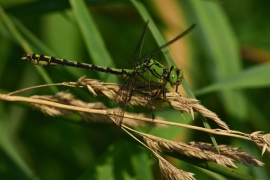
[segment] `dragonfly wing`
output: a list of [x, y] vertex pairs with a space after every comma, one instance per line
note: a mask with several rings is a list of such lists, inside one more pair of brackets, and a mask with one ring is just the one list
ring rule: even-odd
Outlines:
[[164, 44], [158, 48], [150, 52], [145, 55], [144, 55], [142, 59], [145, 61], [147, 61], [151, 59], [152, 59], [152, 57], [166, 47], [173, 43], [187, 34], [197, 25], [194, 24], [192, 25], [186, 30], [177, 36], [175, 38]]
[[[132, 94], [133, 85], [135, 76], [135, 73], [127, 79], [125, 83], [119, 90], [116, 95], [115, 100], [115, 105], [114, 114], [116, 119], [116, 123], [117, 123], [119, 127], [119, 131], [121, 127], [125, 111], [129, 101], [130, 101]], [[130, 67], [134, 69], [141, 63], [140, 60], [141, 52], [145, 38], [147, 32], [148, 26], [149, 21], [147, 21], [145, 25], [139, 42], [133, 56], [132, 57], [128, 64], [129, 64]]]
[[127, 105], [128, 105], [132, 95], [132, 91], [133, 85], [132, 85], [134, 81], [134, 77], [132, 76], [130, 76], [127, 80], [125, 84], [120, 88], [116, 94], [114, 100], [115, 98], [115, 105], [114, 112], [115, 120], [118, 126], [118, 128], [119, 130], [117, 131], [119, 135], [120, 127], [121, 128], [124, 116]]
[[147, 34], [148, 27], [149, 21], [147, 21], [145, 25], [139, 41], [137, 45], [136, 49], [129, 63], [130, 67], [134, 68], [140, 64], [141, 62], [140, 63], [141, 58], [139, 57], [141, 57], [141, 53], [142, 49], [146, 34]]

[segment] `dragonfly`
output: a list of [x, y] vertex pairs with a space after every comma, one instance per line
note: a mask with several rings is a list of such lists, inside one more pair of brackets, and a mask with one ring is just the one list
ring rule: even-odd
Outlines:
[[173, 88], [176, 87], [175, 91], [178, 93], [178, 87], [181, 83], [183, 79], [183, 71], [173, 64], [170, 68], [166, 68], [164, 65], [157, 61], [152, 59], [155, 55], [163, 49], [189, 33], [195, 26], [194, 24], [171, 40], [158, 48], [148, 53], [141, 57], [141, 53], [149, 22], [146, 22], [140, 39], [135, 52], [133, 56], [130, 61], [131, 67], [124, 69], [118, 69], [109, 67], [105, 67], [96, 65], [73, 61], [68, 60], [51, 56], [36, 54], [24, 54], [21, 59], [32, 63], [36, 65], [45, 66], [67, 66], [86, 69], [89, 70], [107, 73], [116, 75], [120, 77], [126, 81], [120, 88], [116, 94], [115, 100], [117, 108], [115, 108], [114, 112], [118, 126], [120, 129], [122, 124], [123, 119], [126, 108], [130, 101], [134, 90], [139, 89], [143, 89], [149, 92], [151, 87], [155, 87], [155, 93], [149, 97], [150, 100], [156, 98], [158, 94], [162, 93], [163, 99], [166, 99], [166, 94], [167, 90], [165, 86], [169, 83]]

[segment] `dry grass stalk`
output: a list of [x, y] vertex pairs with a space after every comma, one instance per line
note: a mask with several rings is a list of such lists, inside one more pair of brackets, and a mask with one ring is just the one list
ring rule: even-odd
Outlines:
[[[73, 112], [75, 112], [88, 122], [96, 123], [109, 124], [113, 124], [112, 120], [107, 115], [90, 113], [77, 111], [72, 111], [62, 108], [55, 107], [53, 106], [35, 103], [30, 103], [30, 105], [34, 108], [38, 109], [45, 114], [49, 115], [50, 116], [67, 116], [71, 114]], [[46, 95], [38, 96], [36, 95], [29, 98], [31, 98], [39, 100], [45, 100], [51, 102], [77, 107], [81, 107], [89, 109], [96, 109], [109, 111], [113, 111], [114, 110], [109, 110], [104, 104], [99, 102], [97, 103], [87, 103], [78, 99], [75, 98], [71, 93], [65, 92], [59, 92], [54, 96]], [[143, 121], [136, 121], [133, 119], [127, 117], [133, 116], [138, 116], [138, 114], [129, 113], [125, 113], [126, 117], [124, 117], [123, 122], [124, 124], [129, 126], [130, 127], [136, 127], [139, 125], [143, 125]], [[163, 125], [159, 125], [156, 123], [153, 125], [156, 126], [160, 127]], [[163, 120], [162, 118], [158, 117], [156, 118], [159, 120]], [[141, 116], [143, 117], [142, 113]]]
[[[175, 167], [159, 155], [158, 152], [173, 152], [180, 153], [189, 157], [204, 159], [210, 161], [216, 162], [221, 165], [226, 166], [230, 166], [236, 168], [238, 167], [233, 162], [238, 162], [244, 165], [251, 166], [251, 165], [256, 166], [262, 166], [265, 164], [260, 161], [256, 159], [252, 156], [243, 151], [242, 151], [237, 148], [233, 148], [229, 146], [225, 145], [220, 145], [219, 147], [221, 155], [218, 153], [213, 145], [206, 143], [201, 143], [191, 142], [187, 144], [186, 143], [176, 142], [171, 141], [143, 133], [137, 131], [129, 128], [123, 125], [122, 129], [132, 136], [132, 137], [138, 141], [150, 150], [159, 160], [159, 164], [161, 171], [163, 179], [181, 179], [194, 180], [193, 173], [186, 172]], [[146, 145], [133, 136], [128, 130], [136, 133], [143, 137], [146, 143]]]
[[[78, 86], [87, 87], [88, 89], [94, 96], [99, 95], [104, 95], [110, 99], [112, 99], [114, 101], [118, 101], [116, 100], [120, 97], [119, 96], [118, 92], [121, 87], [121, 85], [113, 83], [103, 83], [97, 80], [85, 78], [86, 77], [81, 77], [76, 83], [72, 82], [68, 83], [68, 85], [74, 85]], [[152, 100], [150, 103], [148, 98], [145, 98], [145, 94], [143, 93], [139, 93], [134, 91], [132, 94], [132, 96], [129, 102], [129, 106], [141, 106], [149, 108], [157, 109], [161, 109], [163, 108], [159, 100]]]
[[[257, 159], [246, 152], [238, 148], [232, 147], [228, 145], [219, 145], [220, 154], [229, 158], [233, 159], [233, 161], [240, 163], [246, 166], [258, 166], [256, 167], [262, 166], [265, 164]], [[199, 148], [202, 151], [209, 151], [214, 153], [218, 153], [216, 150], [216, 149], [212, 144], [199, 142], [189, 142], [188, 145]]]
[[[198, 112], [207, 117], [215, 122], [221, 127], [225, 129], [229, 130], [229, 128], [226, 124], [226, 123], [219, 119], [217, 115], [206, 108], [200, 104], [199, 105], [199, 101], [195, 99], [191, 99], [183, 97], [177, 93], [166, 93], [166, 102], [168, 102], [173, 108], [181, 111], [182, 112], [186, 112], [190, 114], [194, 119], [194, 112]], [[94, 95], [101, 94], [106, 96], [111, 99], [115, 101], [117, 96], [118, 91], [121, 86], [117, 84], [109, 83], [111, 84], [103, 84], [102, 82], [95, 80], [82, 77], [77, 81], [76, 85], [79, 86], [87, 87], [91, 93], [95, 92]], [[162, 97], [162, 95], [158, 96], [160, 100], [156, 99], [152, 100], [145, 98], [145, 94], [134, 92], [129, 102], [130, 107], [131, 106], [141, 106], [149, 108], [160, 109], [162, 109], [161, 101]], [[70, 85], [73, 83], [69, 84]]]
[[[95, 96], [100, 95], [104, 95], [113, 100], [116, 101], [118, 96], [118, 90], [122, 86], [114, 83], [103, 83], [98, 80], [90, 79], [83, 77], [79, 78], [77, 82], [68, 82], [53, 84], [48, 84], [25, 89], [16, 91], [8, 94], [8, 95], [12, 95], [20, 92], [36, 88], [51, 86], [57, 86], [61, 85], [73, 87], [88, 88], [89, 92], [90, 92]], [[221, 121], [216, 114], [212, 112], [203, 106], [199, 104], [199, 101], [195, 99], [191, 99], [182, 97], [177, 93], [166, 93], [166, 102], [170, 104], [174, 108], [182, 112], [186, 112], [190, 114], [194, 119], [194, 112], [198, 112], [207, 117], [215, 122], [221, 127], [229, 131], [229, 129], [225, 122]], [[136, 91], [134, 91], [128, 105], [131, 106], [141, 106], [153, 109], [163, 109], [162, 103], [162, 97], [161, 95], [155, 99], [149, 99], [149, 92], [145, 92], [139, 93]]]
[[[84, 104], [88, 104], [90, 103], [81, 102], [81, 100], [78, 100], [76, 105], [73, 101], [73, 107], [52, 103], [50, 103], [43, 101], [44, 97], [32, 96], [37, 97], [42, 100], [34, 100], [33, 98], [29, 98], [18, 96], [11, 96], [11, 95], [36, 88], [46, 87], [51, 86], [62, 86], [77, 87], [82, 88], [87, 87], [91, 93], [95, 95], [99, 94], [104, 95], [112, 99], [114, 98], [119, 89], [120, 85], [115, 84], [111, 83], [104, 84], [97, 80], [89, 79], [82, 77], [76, 82], [68, 82], [42, 85], [24, 89], [12, 92], [8, 94], [0, 94], [0, 99], [7, 101], [19, 101], [40, 104], [54, 107], [55, 108], [65, 109], [74, 111], [90, 113], [95, 114], [99, 114], [109, 116], [111, 115], [110, 110], [102, 111], [96, 111], [92, 109], [86, 109]], [[156, 123], [171, 125], [176, 126], [198, 130], [209, 133], [227, 136], [233, 137], [240, 138], [253, 141], [266, 152], [270, 152], [270, 143], [270, 139], [268, 135], [263, 135], [257, 132], [251, 134], [247, 134], [240, 132], [232, 130], [212, 129], [207, 129], [200, 127], [193, 126], [179, 123], [175, 123], [163, 121], [159, 121], [155, 119]], [[200, 105], [196, 99], [188, 99], [180, 96], [176, 93], [167, 93], [167, 97], [172, 104], [175, 109], [193, 114], [194, 113], [193, 109], [197, 109], [198, 112], [203, 114], [213, 119], [218, 118], [215, 114]], [[130, 104], [135, 105], [150, 105], [146, 100], [141, 94], [137, 96], [135, 92], [131, 99]], [[125, 113], [125, 118], [132, 119], [154, 123], [152, 119], [145, 118], [141, 118], [137, 116], [133, 116], [128, 113]], [[52, 109], [48, 109], [44, 108], [44, 113], [55, 115], [63, 113], [58, 110]], [[158, 109], [162, 107], [160, 104], [160, 100], [156, 100], [151, 104]], [[177, 101], [178, 101], [177, 105], [173, 105]], [[54, 99], [50, 102], [56, 102]], [[57, 95], [59, 98], [60, 94]], [[182, 102], [182, 104], [178, 102]], [[82, 106], [79, 104], [83, 104]]]
[[209, 110], [200, 104], [198, 100], [194, 99], [190, 99], [183, 97], [176, 93], [167, 93], [166, 95], [166, 99], [169, 104], [175, 109], [189, 113], [194, 117], [194, 112], [198, 112], [204, 116], [212, 120], [218, 124], [221, 127], [225, 129], [229, 130], [229, 128], [227, 124], [219, 118], [218, 117], [215, 113]]
[[188, 172], [186, 172], [182, 170], [178, 169], [171, 164], [163, 158], [159, 158], [159, 165], [161, 172], [162, 176], [164, 179], [173, 180], [194, 180], [196, 179], [192, 176], [195, 174]]
[[[124, 125], [122, 125], [121, 128], [122, 129], [128, 134], [141, 144], [151, 151], [152, 151], [154, 155], [158, 158], [159, 162], [159, 166], [161, 171], [162, 176], [164, 179], [181, 180], [194, 180], [196, 179], [192, 176], [195, 174], [188, 172], [186, 172], [182, 170], [178, 169], [171, 164], [162, 157], [154, 150], [152, 149], [144, 143], [137, 138], [130, 132], [128, 131], [136, 132], [136, 133], [141, 135], [143, 134]], [[116, 121], [113, 117], [112, 120], [116, 125], [117, 123]]]
[[[99, 102], [95, 103], [87, 103], [83, 101], [76, 99], [71, 93], [65, 92], [60, 92], [55, 95], [56, 96], [46, 95], [40, 95], [42, 96], [37, 95], [31, 96], [31, 98], [44, 100], [57, 103], [75, 106], [79, 107], [83, 107], [91, 109], [106, 109], [106, 106], [102, 104], [104, 103]], [[63, 115], [67, 115], [68, 111], [67, 113], [64, 109], [56, 108], [53, 110], [48, 109], [48, 111], [43, 111], [43, 109], [39, 109], [44, 113], [53, 116]], [[34, 107], [37, 107], [37, 104], [33, 103], [29, 103]], [[53, 108], [52, 106], [51, 108]], [[55, 111], [55, 115], [54, 113]], [[51, 111], [53, 112], [50, 112]]]
[[157, 150], [155, 151], [164, 152], [174, 152], [179, 153], [185, 155], [189, 157], [207, 160], [210, 161], [216, 162], [221, 165], [226, 166], [237, 167], [233, 162], [233, 160], [229, 158], [219, 155], [215, 153], [204, 151], [198, 148], [190, 146], [184, 143], [178, 142], [169, 141], [165, 140], [162, 141], [155, 138], [144, 137], [144, 139], [147, 145], [151, 148]]
[[[167, 179], [194, 179], [192, 173], [187, 172], [180, 170], [173, 166], [158, 154], [156, 152], [175, 152], [183, 154], [187, 156], [214, 161], [222, 165], [236, 167], [233, 162], [238, 162], [247, 165], [261, 166], [264, 164], [253, 157], [242, 151], [237, 148], [231, 148], [230, 146], [222, 145], [219, 146], [221, 154], [217, 154], [216, 150], [212, 145], [204, 143], [196, 143], [192, 142], [188, 144], [179, 142], [174, 142], [132, 130], [141, 135], [147, 143], [147, 145], [139, 141], [141, 143], [155, 154], [159, 161], [160, 168], [162, 172], [162, 176]], [[28, 98], [9, 96], [11, 93], [7, 95], [0, 95], [0, 99], [10, 101], [19, 101], [32, 102], [35, 107], [40, 109], [46, 114], [54, 116], [67, 114], [70, 110], [77, 111], [82, 117], [87, 118], [93, 114], [96, 115], [101, 115], [107, 118], [106, 121], [111, 123], [112, 116], [104, 105], [92, 103], [86, 103], [80, 100], [75, 99], [71, 94], [62, 92], [54, 96], [35, 96]], [[261, 132], [255, 132], [251, 134], [247, 134], [240, 132], [229, 130], [228, 126], [217, 117], [216, 114], [201, 106], [197, 100], [185, 98], [176, 93], [167, 93], [166, 101], [171, 104], [172, 107], [181, 111], [190, 113], [194, 118], [194, 113], [196, 111], [213, 120], [226, 130], [216, 129], [205, 129], [203, 131], [221, 135], [225, 135], [254, 141], [262, 150], [262, 155], [265, 151], [270, 153], [270, 135], [268, 134], [263, 135]], [[113, 84], [104, 84], [96, 80], [82, 78], [76, 83], [72, 82], [60, 84], [66, 86], [87, 87], [90, 92], [95, 96], [101, 94], [106, 96], [114, 100], [120, 87], [119, 85]], [[149, 99], [145, 98], [143, 93], [134, 92], [129, 105], [139, 105], [158, 109], [162, 108], [160, 100], [153, 100], [149, 104]], [[139, 118], [126, 113], [124, 118], [126, 118], [133, 119], [137, 119]], [[131, 129], [123, 125], [122, 129], [126, 131], [126, 129]], [[92, 118], [100, 121], [102, 118]], [[150, 123], [153, 120], [146, 120]], [[128, 120], [124, 119], [124, 124]], [[155, 122], [163, 122], [158, 120]], [[98, 108], [98, 111], [93, 110]], [[16, 92], [21, 92], [22, 90]]]
[[[66, 112], [74, 111], [79, 112], [83, 112], [87, 114], [85, 115], [92, 114], [90, 116], [99, 115], [98, 121], [102, 123], [102, 119], [100, 116], [106, 117], [106, 122], [111, 123], [111, 119], [109, 122], [107, 117], [113, 118], [113, 113], [109, 112], [113, 110], [96, 110], [83, 107], [79, 107], [73, 104], [74, 106], [60, 104], [55, 100], [55, 96], [49, 96], [50, 98], [54, 97], [52, 101], [43, 100], [49, 98], [46, 96], [34, 96], [30, 98], [18, 96], [11, 96], [8, 94], [0, 94], [0, 99], [6, 101], [15, 101], [28, 102], [34, 104], [37, 108], [41, 108], [43, 112], [49, 115], [65, 115]], [[243, 139], [247, 140], [252, 141], [262, 149], [262, 156], [266, 152], [270, 155], [270, 134], [263, 134], [259, 131], [250, 134], [246, 134], [238, 131], [230, 130], [230, 131], [218, 129], [208, 129], [200, 127], [189, 125], [178, 123], [169, 122], [157, 119], [153, 120], [148, 118], [140, 117], [136, 114], [136, 116], [129, 113], [125, 113], [124, 120], [125, 123], [132, 127], [136, 126], [137, 123], [130, 124], [129, 120], [136, 120], [160, 124], [163, 124], [177, 126], [214, 134]], [[84, 104], [84, 102], [80, 103], [78, 104]]]
[[[83, 101], [76, 99], [71, 93], [65, 92], [60, 92], [55, 95], [56, 96], [44, 95], [40, 96], [36, 95], [31, 97], [31, 98], [39, 100], [45, 100], [51, 102], [67, 105], [78, 107], [82, 107], [92, 109], [106, 109], [106, 106], [99, 102], [97, 103], [87, 103]], [[71, 115], [72, 111], [62, 108], [54, 107], [49, 105], [45, 105], [36, 103], [30, 103], [30, 104], [33, 108], [38, 109], [45, 114], [51, 116], [67, 116]], [[96, 114], [92, 114], [78, 111], [74, 111], [88, 122], [100, 123], [107, 124], [112, 124], [112, 122], [107, 116]]]
[[[30, 103], [35, 104], [37, 108], [42, 108], [43, 112], [49, 115], [65, 115], [66, 112], [69, 111], [83, 112], [87, 114], [94, 114], [101, 115], [107, 117], [113, 118], [113, 114], [110, 109], [104, 110], [98, 110], [87, 108], [88, 104], [88, 103], [77, 101], [77, 100], [73, 102], [80, 102], [77, 104], [73, 104], [72, 106], [58, 103], [56, 96], [41, 96], [34, 96], [30, 98], [26, 97], [18, 96], [14, 96], [13, 94], [27, 90], [23, 88], [23, 90], [19, 90], [8, 94], [0, 94], [0, 99], [6, 101], [15, 101], [26, 102]], [[228, 131], [229, 130], [215, 129], [208, 129], [201, 127], [194, 126], [185, 124], [170, 122], [156, 119], [154, 120], [136, 115], [132, 115], [131, 113], [125, 113], [124, 122], [131, 119], [136, 120], [152, 123], [162, 124], [175, 126], [197, 130], [208, 133], [225, 136], [244, 139], [247, 140], [252, 141], [262, 149], [262, 155], [265, 151], [270, 155], [270, 134], [261, 134], [260, 131], [249, 134], [246, 134], [242, 132], [232, 130]], [[62, 83], [55, 85], [76, 86], [76, 83]], [[78, 107], [80, 104], [87, 104], [83, 106]], [[101, 120], [101, 118], [98, 118], [99, 123]], [[26, 88], [29, 90], [34, 88]], [[47, 100], [53, 97], [50, 101]], [[45, 86], [38, 86], [38, 88]], [[95, 79], [94, 82], [98, 82]], [[131, 127], [134, 125], [130, 125]]]
[[254, 143], [259, 147], [262, 149], [262, 154], [260, 155], [263, 155], [266, 151], [269, 156], [270, 154], [270, 134], [260, 134], [263, 132], [259, 131], [258, 131], [251, 133], [249, 136]]
[[[168, 140], [149, 135], [144, 135], [144, 139], [147, 145], [152, 149], [159, 152], [173, 152], [182, 154], [189, 157], [207, 160], [208, 161], [212, 161], [224, 166], [228, 166], [236, 168], [238, 167], [234, 164], [234, 162], [238, 162], [245, 165], [250, 166], [250, 165], [257, 166], [263, 166], [264, 164], [250, 155], [243, 151], [238, 150], [238, 148], [232, 149], [234, 148], [230, 148], [230, 146], [224, 145], [219, 146], [220, 150], [220, 154], [216, 151], [215, 147], [209, 144], [203, 143], [192, 143], [186, 144], [186, 143], [170, 141]], [[204, 145], [204, 147], [207, 145], [208, 149], [207, 148], [202, 148], [198, 145]]]

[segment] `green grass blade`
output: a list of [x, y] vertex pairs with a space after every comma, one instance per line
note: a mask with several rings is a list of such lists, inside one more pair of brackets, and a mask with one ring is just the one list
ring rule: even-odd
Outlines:
[[[148, 155], [150, 154], [146, 151], [139, 148], [135, 149], [132, 147], [128, 147], [128, 145], [126, 149], [133, 153], [131, 154], [130, 161], [135, 172], [137, 179], [146, 180], [153, 180], [154, 178], [152, 172], [151, 165], [149, 161], [150, 159]], [[147, 166], [142, 166], [140, 165], [144, 164]]]
[[267, 87], [270, 86], [270, 80], [269, 82], [270, 72], [270, 64], [264, 64], [260, 65], [254, 66], [248, 69], [223, 79], [221, 79], [217, 82], [211, 85], [196, 91], [196, 95], [200, 95], [213, 92], [215, 91], [219, 91], [233, 89], [255, 88]]
[[31, 32], [19, 21], [15, 18], [12, 18], [12, 20], [14, 24], [22, 34], [27, 42], [33, 51], [34, 52], [44, 52], [44, 53], [52, 56], [56, 56], [55, 52], [50, 48], [47, 46]]
[[[185, 161], [189, 162], [194, 165], [211, 171], [222, 175], [230, 179], [239, 180], [259, 180], [256, 178], [251, 176], [244, 173], [239, 170], [232, 168], [223, 166], [214, 162], [209, 161], [201, 160], [190, 158], [186, 156], [181, 155], [174, 153], [164, 153], [167, 155], [184, 160]], [[200, 179], [201, 178], [196, 177], [196, 175], [194, 176], [196, 179]]]
[[[12, 49], [12, 43], [10, 42], [5, 41], [4, 38], [0, 37], [0, 45], [1, 49], [0, 54], [1, 59], [0, 74], [0, 78], [5, 75], [5, 72], [4, 72], [6, 64], [9, 62], [7, 62], [8, 60], [9, 53]], [[1, 23], [0, 25], [1, 27]]]
[[[18, 27], [13, 23], [12, 19], [16, 19], [14, 18], [10, 18], [0, 7], [0, 15], [7, 28], [10, 32], [12, 36], [23, 48], [26, 52], [27, 53], [33, 53], [33, 49], [36, 49], [28, 43], [22, 35], [17, 28], [20, 28], [26, 30], [21, 23], [17, 23], [19, 22], [15, 20], [15, 21], [18, 26]], [[50, 77], [48, 75], [41, 67], [35, 66], [35, 67], [46, 83], [52, 83], [52, 81]], [[57, 92], [57, 89], [54, 87], [49, 87], [55, 92]], [[33, 38], [33, 36], [29, 37], [32, 38]], [[29, 32], [28, 35], [30, 34]]]
[[21, 44], [21, 45], [25, 51], [29, 53], [32, 52], [31, 48], [19, 32], [14, 25], [12, 21], [9, 17], [0, 6], [0, 16], [2, 20], [5, 24], [10, 33], [12, 34], [14, 39], [20, 44]]
[[4, 102], [0, 102], [0, 118], [1, 116], [0, 125], [0, 156], [2, 162], [4, 160], [4, 164], [3, 165], [1, 161], [1, 175], [0, 176], [3, 177], [4, 175], [9, 173], [8, 177], [12, 177], [18, 179], [18, 178], [23, 179], [38, 179], [35, 174], [33, 170], [26, 162], [23, 158], [23, 156], [14, 142], [12, 138], [14, 136], [10, 136], [10, 132], [8, 131], [10, 128], [10, 123], [7, 123], [9, 119], [6, 119], [7, 110], [4, 106]]
[[[152, 20], [150, 15], [145, 8], [140, 2], [133, 0], [131, 0], [131, 1], [138, 11], [143, 19], [144, 19], [144, 21], [150, 20], [149, 27], [149, 28], [158, 44], [160, 46], [166, 43], [161, 34]], [[171, 64], [175, 64], [172, 57], [168, 51], [168, 49], [164, 47], [163, 51], [162, 51], [167, 61]], [[188, 91], [189, 95], [189, 96], [195, 98], [195, 96], [194, 95], [185, 82], [184, 83], [185, 85], [183, 86], [187, 93]], [[205, 127], [210, 128], [211, 128], [206, 118], [202, 116], [201, 115], [201, 120], [202, 120]], [[217, 147], [217, 144], [213, 135], [210, 134], [210, 137], [214, 145]], [[218, 151], [218, 148], [217, 149]]]
[[[202, 34], [200, 41], [203, 42], [204, 40], [204, 46], [211, 50], [206, 51], [211, 60], [212, 65], [209, 69], [213, 76], [212, 78], [216, 81], [218, 81], [221, 79], [235, 74], [241, 70], [241, 62], [238, 51], [239, 53], [238, 45], [235, 39], [234, 35], [222, 10], [217, 3], [211, 3], [203, 1], [192, 0], [188, 1], [194, 12], [197, 14], [195, 15], [199, 22], [198, 27], [200, 27]], [[227, 112], [233, 116], [239, 119], [243, 119], [247, 118], [247, 111], [244, 97], [241, 92], [231, 91], [222, 91], [220, 95], [223, 102], [227, 108]]]
[[[84, 38], [87, 48], [88, 51], [94, 63], [95, 64], [105, 66], [115, 67], [112, 59], [108, 51], [107, 50], [103, 40], [95, 23], [90, 13], [87, 8], [86, 4], [83, 1], [71, 0], [70, 1], [74, 15], [80, 28]], [[103, 79], [107, 81], [114, 82], [118, 79], [114, 76], [108, 76], [104, 73], [98, 73], [102, 80]], [[109, 78], [104, 78], [107, 77]]]
[[68, 1], [64, 0], [59, 0], [57, 1], [53, 0], [49, 0], [43, 1], [45, 0], [41, 0], [39, 1], [30, 1], [22, 3], [15, 4], [14, 6], [7, 6], [9, 7], [5, 8], [6, 12], [16, 15], [22, 15], [31, 13], [32, 14], [37, 14], [37, 13], [41, 14], [50, 12], [63, 10], [68, 8], [69, 6], [69, 5]]
[[[151, 15], [150, 15], [146, 9], [143, 4], [138, 1], [134, 0], [131, 0], [132, 3], [137, 10], [144, 21], [144, 22], [149, 21], [148, 27], [157, 43], [160, 46], [166, 43], [160, 32], [152, 19]], [[165, 47], [162, 51], [166, 59], [169, 64], [173, 65], [175, 64], [173, 59], [169, 52], [168, 54], [168, 49], [166, 48]]]
[[[56, 11], [62, 11], [67, 9], [70, 8], [70, 5], [68, 1], [66, 0], [56, 0], [58, 1], [52, 0], [40, 0], [38, 1], [30, 1], [22, 3], [15, 4], [14, 6], [9, 6], [5, 8], [5, 11], [12, 14], [16, 15], [35, 14], [41, 14], [48, 13]], [[89, 5], [94, 5], [107, 2], [111, 2], [111, 0], [85, 0], [85, 3]], [[120, 1], [118, 0], [113, 0], [116, 1]], [[123, 1], [125, 0], [120, 0]]]
[[[152, 19], [150, 15], [146, 9], [143, 5], [143, 4], [137, 1], [133, 0], [131, 0], [131, 1], [141, 16], [146, 23], [147, 19], [150, 22], [148, 26], [149, 26], [150, 31], [151, 31], [154, 38], [159, 46], [161, 46], [166, 43], [160, 32]], [[168, 63], [172, 65], [175, 65], [175, 63], [167, 48], [164, 48], [162, 51]], [[185, 85], [183, 86], [185, 90], [188, 94], [190, 97], [195, 98], [194, 94], [192, 92], [185, 82], [184, 83]]]

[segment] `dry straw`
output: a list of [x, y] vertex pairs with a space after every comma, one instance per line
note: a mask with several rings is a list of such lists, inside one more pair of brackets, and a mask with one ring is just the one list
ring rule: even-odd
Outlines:
[[[170, 141], [162, 138], [136, 131], [131, 128], [135, 126], [140, 122], [152, 123], [182, 127], [218, 135], [228, 136], [252, 141], [262, 149], [262, 156], [265, 152], [270, 153], [270, 134], [264, 134], [259, 131], [250, 134], [246, 134], [238, 131], [230, 130], [226, 123], [219, 119], [217, 115], [200, 104], [198, 100], [183, 97], [176, 93], [167, 93], [165, 101], [161, 95], [154, 99], [148, 98], [154, 92], [142, 91], [134, 91], [128, 105], [131, 106], [142, 106], [155, 109], [162, 109], [164, 103], [169, 103], [173, 109], [188, 113], [194, 118], [194, 114], [198, 113], [206, 117], [216, 123], [222, 129], [208, 129], [201, 127], [165, 121], [158, 118], [154, 120], [141, 116], [137, 114], [125, 113], [124, 116], [122, 129], [127, 133], [152, 152], [158, 159], [162, 176], [166, 179], [194, 179], [193, 174], [176, 168], [161, 156], [160, 153], [172, 152], [181, 154], [193, 158], [203, 159], [208, 161], [212, 161], [224, 166], [237, 167], [235, 163], [240, 163], [247, 166], [263, 166], [263, 163], [256, 159], [252, 156], [242, 150], [226, 145], [218, 145], [219, 151], [211, 144], [199, 142], [191, 142], [187, 143]], [[66, 86], [84, 88], [86, 87], [94, 96], [101, 95], [106, 96], [115, 102], [120, 85], [111, 83], [105, 83], [95, 80], [82, 77], [76, 82], [68, 82], [56, 84], [45, 85], [28, 88], [7, 94], [0, 95], [0, 99], [6, 101], [21, 101], [30, 103], [35, 108], [39, 109], [44, 113], [51, 116], [57, 116], [61, 115], [66, 116], [71, 112], [75, 112], [88, 122], [95, 123], [111, 124], [114, 123], [118, 124], [120, 122], [115, 122], [115, 115], [113, 109], [109, 109], [101, 103], [87, 103], [81, 100], [77, 99], [71, 94], [67, 92], [60, 92], [54, 96], [36, 96], [28, 97], [14, 96], [14, 94], [35, 88], [40, 88], [46, 86]], [[143, 142], [133, 135], [142, 136]]]

